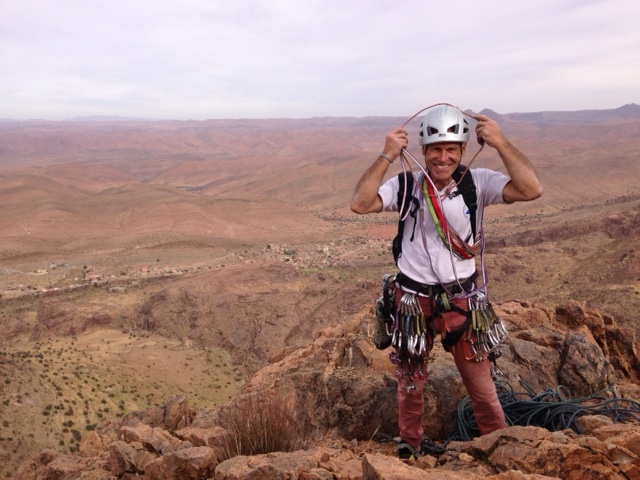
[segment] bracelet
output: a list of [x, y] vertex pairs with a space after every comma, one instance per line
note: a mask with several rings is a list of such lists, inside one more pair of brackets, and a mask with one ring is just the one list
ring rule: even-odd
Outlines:
[[393, 163], [393, 160], [392, 160], [386, 155], [384, 153], [381, 153], [380, 152], [379, 157], [383, 157], [384, 158], [391, 164]]

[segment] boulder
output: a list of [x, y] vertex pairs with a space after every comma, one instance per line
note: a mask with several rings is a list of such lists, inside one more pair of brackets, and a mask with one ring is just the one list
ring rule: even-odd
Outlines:
[[190, 447], [160, 457], [147, 464], [144, 471], [146, 480], [195, 480], [206, 479], [212, 476], [218, 463], [217, 455], [215, 450], [208, 447]]

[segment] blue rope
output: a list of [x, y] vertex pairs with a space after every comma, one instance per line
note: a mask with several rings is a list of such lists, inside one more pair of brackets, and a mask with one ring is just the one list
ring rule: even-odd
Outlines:
[[[504, 412], [507, 425], [536, 426], [552, 431], [570, 429], [579, 434], [584, 434], [577, 423], [577, 419], [585, 415], [602, 415], [611, 419], [613, 423], [640, 423], [640, 402], [631, 399], [618, 397], [616, 392], [610, 388], [602, 389], [589, 397], [571, 398], [570, 392], [563, 386], [536, 393], [531, 386], [521, 380], [520, 383], [525, 391], [516, 393], [507, 381], [495, 382], [498, 396]], [[421, 454], [439, 455], [445, 452], [446, 446], [450, 441], [468, 441], [480, 435], [473, 413], [470, 396], [466, 395], [458, 404], [455, 414], [453, 427], [448, 438], [443, 444], [439, 444], [428, 438], [423, 439], [420, 450]], [[373, 439], [377, 441], [389, 441], [395, 439], [378, 432]]]
[[[618, 397], [615, 391], [610, 388], [602, 389], [589, 397], [573, 398], [564, 386], [559, 386], [555, 389], [548, 389], [537, 394], [525, 382], [520, 381], [526, 392], [515, 392], [509, 382], [495, 382], [500, 402], [508, 425], [535, 426], [542, 427], [552, 431], [571, 429], [579, 434], [584, 434], [576, 422], [578, 418], [585, 415], [601, 415], [609, 417], [613, 423], [625, 423], [640, 422], [640, 402], [631, 399]], [[467, 441], [480, 435], [472, 410], [470, 397], [467, 395], [459, 402], [454, 421], [454, 427], [448, 441], [455, 440]]]

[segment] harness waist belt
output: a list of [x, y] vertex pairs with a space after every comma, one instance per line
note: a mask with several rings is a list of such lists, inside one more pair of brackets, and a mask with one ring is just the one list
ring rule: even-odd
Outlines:
[[401, 272], [399, 272], [396, 276], [395, 280], [399, 285], [423, 295], [432, 297], [438, 295], [448, 292], [453, 295], [461, 293], [464, 291], [469, 291], [473, 288], [474, 280], [478, 277], [478, 273], [476, 272], [468, 278], [460, 282], [454, 282], [442, 285], [440, 284], [423, 284], [412, 279]]

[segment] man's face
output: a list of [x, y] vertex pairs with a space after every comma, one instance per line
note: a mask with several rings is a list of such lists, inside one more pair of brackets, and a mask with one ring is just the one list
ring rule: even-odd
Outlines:
[[431, 144], [422, 148], [425, 156], [425, 162], [431, 178], [438, 189], [442, 189], [450, 183], [453, 173], [460, 162], [467, 145], [453, 142], [446, 143], [441, 143]]

